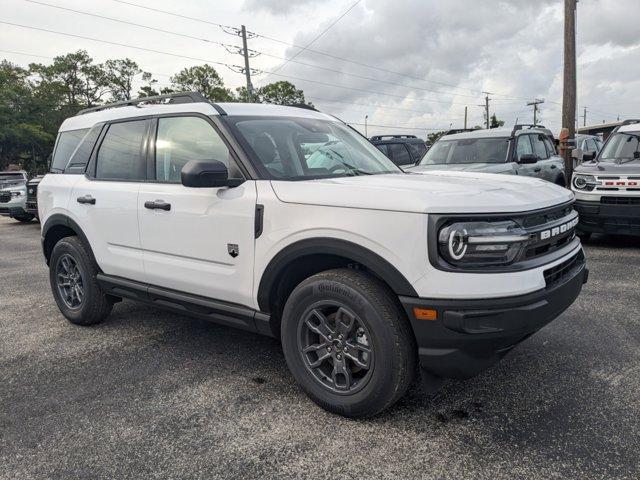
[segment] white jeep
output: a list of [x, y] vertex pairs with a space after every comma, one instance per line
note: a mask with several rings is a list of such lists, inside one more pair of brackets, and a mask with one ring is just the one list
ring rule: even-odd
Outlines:
[[323, 408], [351, 417], [369, 416], [388, 408], [406, 392], [420, 364], [424, 384], [434, 388], [441, 378], [468, 378], [484, 370], [571, 305], [587, 278], [584, 253], [574, 230], [577, 221], [572, 192], [543, 180], [468, 172], [404, 173], [362, 136], [338, 119], [310, 109], [258, 104], [212, 104], [197, 94], [187, 93], [113, 104], [87, 110], [63, 122], [57, 145], [83, 132], [80, 144], [43, 179], [37, 192], [44, 250], [53, 294], [62, 314], [75, 324], [88, 325], [103, 321], [118, 300], [127, 298], [279, 338], [290, 370], [305, 392]]

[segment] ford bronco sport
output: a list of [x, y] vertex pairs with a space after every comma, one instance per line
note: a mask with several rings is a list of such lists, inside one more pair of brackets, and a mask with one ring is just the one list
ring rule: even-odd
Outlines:
[[562, 186], [566, 184], [563, 159], [556, 153], [553, 136], [549, 130], [541, 126], [518, 124], [513, 129], [505, 128], [465, 130], [457, 130], [456, 133], [445, 135], [436, 141], [416, 166], [407, 168], [406, 171], [418, 173], [437, 170], [448, 170], [496, 173], [537, 177]]
[[[580, 214], [579, 230], [582, 237], [586, 239], [593, 233], [603, 233], [640, 236], [640, 120], [627, 120], [610, 135], [600, 153], [590, 151], [582, 158], [590, 160], [579, 165], [574, 171], [572, 187], [576, 197], [576, 209]], [[585, 158], [588, 153], [591, 158]]]
[[48, 264], [53, 295], [63, 315], [73, 323], [87, 326], [102, 321], [122, 297], [279, 338], [290, 371], [307, 394], [323, 408], [351, 417], [370, 416], [390, 406], [404, 394], [421, 364], [423, 382], [432, 387], [445, 377], [468, 378], [484, 370], [571, 305], [587, 278], [584, 253], [574, 230], [577, 220], [571, 191], [537, 179], [462, 172], [441, 172], [419, 175], [404, 173], [363, 137], [336, 118], [312, 110], [264, 104], [210, 103], [198, 94], [186, 93], [108, 105], [84, 111], [62, 123], [59, 133], [86, 131], [79, 145], [55, 173], [46, 175], [37, 189], [44, 255]]

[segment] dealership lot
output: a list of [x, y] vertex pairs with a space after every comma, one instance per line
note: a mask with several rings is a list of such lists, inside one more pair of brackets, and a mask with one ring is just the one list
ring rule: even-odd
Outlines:
[[638, 478], [640, 468], [640, 239], [593, 237], [586, 249], [591, 278], [577, 302], [553, 323], [525, 342], [494, 368], [467, 382], [448, 381], [436, 395], [424, 396], [416, 389], [385, 414], [368, 421], [351, 421], [319, 410], [297, 387], [287, 369], [277, 341], [128, 302], [119, 303], [106, 323], [86, 329], [69, 324], [60, 314], [50, 294], [47, 271], [40, 252], [39, 224], [0, 219], [0, 478], [167, 478], [230, 478], [244, 476], [255, 478], [515, 478], [579, 477], [584, 478]]

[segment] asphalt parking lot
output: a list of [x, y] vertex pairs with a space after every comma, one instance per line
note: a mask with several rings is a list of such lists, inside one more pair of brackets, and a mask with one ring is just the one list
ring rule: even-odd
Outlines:
[[277, 341], [124, 301], [116, 306], [109, 320], [94, 328], [72, 326], [61, 316], [50, 293], [46, 266], [41, 255], [38, 223], [25, 225], [0, 217], [0, 479], [59, 478], [333, 478], [639, 478], [640, 469], [640, 240], [596, 236], [586, 247], [591, 280], [576, 303], [558, 319], [517, 348], [496, 367], [467, 382], [448, 381], [437, 395], [423, 396], [417, 388], [388, 412], [368, 421], [352, 421], [321, 411], [299, 390], [288, 371]]

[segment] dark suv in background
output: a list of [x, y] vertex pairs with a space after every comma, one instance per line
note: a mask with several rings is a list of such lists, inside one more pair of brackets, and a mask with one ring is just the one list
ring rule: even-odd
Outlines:
[[370, 141], [383, 153], [394, 162], [398, 166], [414, 165], [419, 162], [426, 152], [427, 148], [425, 142], [414, 135], [379, 135], [371, 137]]

